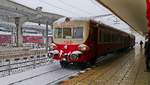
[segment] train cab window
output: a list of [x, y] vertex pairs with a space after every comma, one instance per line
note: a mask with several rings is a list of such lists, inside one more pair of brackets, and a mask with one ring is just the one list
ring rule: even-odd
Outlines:
[[62, 29], [60, 28], [55, 28], [54, 33], [54, 37], [57, 38], [62, 38]]
[[83, 37], [83, 27], [74, 27], [73, 30], [73, 38], [80, 39], [84, 38]]
[[63, 28], [63, 37], [64, 39], [68, 39], [72, 38], [71, 32], [71, 28]]

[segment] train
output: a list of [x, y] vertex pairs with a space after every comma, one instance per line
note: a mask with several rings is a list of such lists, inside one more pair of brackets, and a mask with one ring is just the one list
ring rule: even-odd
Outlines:
[[11, 43], [12, 39], [11, 41], [11, 32], [7, 29], [3, 28], [5, 27], [0, 27], [0, 45], [5, 45], [9, 43]]
[[[23, 29], [23, 37], [22, 35], [23, 39], [23, 43], [26, 44], [41, 46], [44, 45], [44, 38], [45, 38], [41, 32], [37, 30], [30, 28], [25, 28], [27, 29]], [[14, 40], [15, 41], [16, 40], [15, 36], [12, 36], [12, 32], [11, 29], [8, 29], [4, 27], [0, 27], [0, 46], [6, 46], [12, 44]], [[50, 41], [52, 37], [49, 30], [49, 34], [50, 34], [48, 37]]]
[[53, 23], [53, 43], [51, 43], [49, 47], [50, 47], [51, 50], [48, 53], [49, 57], [60, 62], [61, 67], [63, 67], [63, 68], [70, 64], [76, 64], [82, 67], [83, 67], [88, 64], [92, 64], [91, 65], [95, 64], [97, 58], [98, 58], [109, 53], [115, 52], [121, 50], [127, 49], [129, 48], [133, 48], [135, 44], [135, 36], [119, 30], [112, 27], [96, 21], [92, 19], [84, 18], [62, 18]]
[[42, 33], [38, 32], [40, 31], [29, 29], [24, 29], [23, 36], [23, 43], [32, 43], [39, 44], [39, 45], [44, 43], [44, 41]]

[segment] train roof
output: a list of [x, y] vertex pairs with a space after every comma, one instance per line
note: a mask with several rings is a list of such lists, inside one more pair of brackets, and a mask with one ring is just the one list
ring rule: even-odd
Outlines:
[[62, 18], [61, 18], [55, 21], [54, 24], [57, 23], [62, 23], [66, 21], [66, 19], [69, 19], [69, 21], [87, 21], [87, 22], [91, 20], [90, 18], [86, 17], [64, 17]]
[[55, 21], [54, 24], [57, 23], [57, 24], [62, 23], [66, 21], [66, 19], [69, 19], [69, 21], [83, 21], [87, 22], [91, 21], [97, 23], [98, 23], [102, 26], [108, 27], [113, 29], [114, 30], [127, 34], [131, 37], [135, 36], [130, 33], [125, 32], [121, 30], [115, 28], [111, 26], [104, 24], [103, 22], [97, 21], [91, 18], [85, 17], [63, 17], [65, 18], [61, 18]]
[[[124, 31], [118, 29], [109, 25], [103, 24], [105, 23], [100, 23], [98, 22], [101, 26], [109, 27], [110, 28], [114, 30], [118, 31], [122, 33], [127, 34], [130, 36], [130, 35], [135, 36], [130, 33], [128, 33]], [[97, 21], [94, 20], [94, 22], [97, 22]]]

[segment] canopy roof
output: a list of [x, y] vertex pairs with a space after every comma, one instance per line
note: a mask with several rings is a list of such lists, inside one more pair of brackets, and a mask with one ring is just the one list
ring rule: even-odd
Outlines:
[[14, 18], [17, 17], [26, 17], [27, 19], [27, 21], [37, 22], [41, 22], [39, 23], [44, 24], [48, 21], [50, 23], [51, 23], [57, 19], [63, 16], [60, 15], [51, 13], [43, 12], [41, 11], [40, 13], [39, 10], [32, 9], [28, 7], [22, 5], [11, 1], [9, 0], [0, 0], [0, 19], [8, 22], [14, 22]]
[[97, 0], [99, 3], [103, 5], [110, 10], [124, 21], [129, 25], [135, 30], [141, 34], [145, 34], [147, 31], [147, 23], [145, 15], [146, 17], [146, 1], [144, 0], [135, 0], [137, 1], [133, 0]]

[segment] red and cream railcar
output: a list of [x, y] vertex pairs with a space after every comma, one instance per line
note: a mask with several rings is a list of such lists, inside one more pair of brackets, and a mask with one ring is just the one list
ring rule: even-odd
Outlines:
[[23, 43], [30, 43], [39, 44], [39, 45], [44, 43], [44, 42], [43, 38], [42, 33], [38, 33], [37, 31], [33, 32], [31, 30], [28, 32], [24, 32], [23, 35]]
[[3, 27], [0, 27], [0, 45], [7, 45], [12, 42], [11, 37], [11, 32], [9, 31], [10, 30]]
[[59, 60], [62, 67], [65, 67], [67, 64], [72, 63], [78, 63], [83, 65], [83, 63], [89, 63], [94, 64], [96, 59], [102, 55], [119, 50], [124, 49], [131, 47], [133, 47], [135, 43], [134, 44], [135, 39], [134, 36], [121, 31], [113, 28], [109, 26], [102, 24], [99, 23], [93, 20], [87, 19], [80, 19], [68, 18], [64, 19], [64, 18], [57, 21], [53, 24], [53, 43], [50, 45], [51, 51], [49, 51], [49, 56], [56, 60]]

